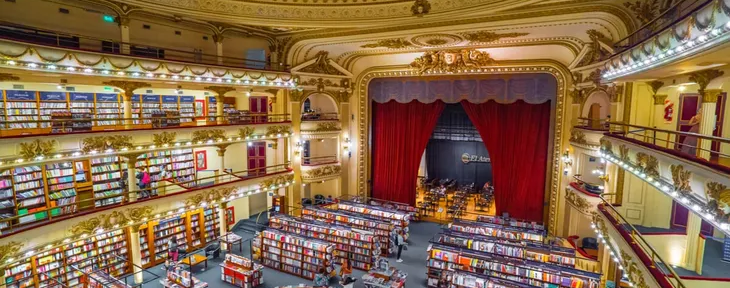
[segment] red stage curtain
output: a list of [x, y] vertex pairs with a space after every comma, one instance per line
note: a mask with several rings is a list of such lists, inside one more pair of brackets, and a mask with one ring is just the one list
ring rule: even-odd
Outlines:
[[519, 100], [511, 104], [501, 104], [491, 101], [480, 104], [475, 104], [464, 101], [461, 102], [470, 119], [480, 134], [487, 148], [491, 159], [493, 170], [493, 183], [495, 190], [495, 202], [497, 215], [507, 212], [515, 218], [543, 222], [543, 206], [546, 171], [550, 125], [550, 102], [539, 104], [530, 104]]
[[373, 187], [372, 196], [375, 198], [411, 204], [415, 206], [416, 192], [416, 183], [420, 161], [433, 130], [445, 105], [441, 100], [427, 104], [415, 101], [403, 104], [393, 100], [386, 103], [373, 103], [373, 110], [373, 166]]

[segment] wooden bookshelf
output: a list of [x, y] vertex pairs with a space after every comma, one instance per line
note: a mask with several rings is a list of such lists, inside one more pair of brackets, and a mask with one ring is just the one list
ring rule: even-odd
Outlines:
[[[123, 118], [123, 107], [118, 94], [114, 93], [95, 93], [95, 119], [115, 119]], [[95, 121], [94, 126], [94, 130], [110, 130], [119, 129], [124, 127], [123, 121], [115, 120], [102, 120], [100, 121]]]
[[269, 221], [270, 227], [284, 231], [325, 241], [335, 245], [335, 250], [334, 254], [336, 262], [341, 264], [343, 259], [350, 258], [353, 267], [365, 271], [370, 270], [375, 261], [376, 247], [375, 242], [379, 240], [373, 233], [348, 227], [333, 225], [318, 221], [314, 221], [291, 217], [279, 214], [272, 217]]
[[393, 209], [389, 209], [384, 207], [358, 203], [347, 201], [342, 201], [334, 205], [339, 210], [360, 214], [372, 218], [390, 222], [401, 228], [407, 228], [410, 222], [410, 214]]
[[390, 233], [395, 230], [395, 224], [377, 219], [369, 218], [365, 216], [357, 214], [353, 214], [343, 211], [336, 211], [309, 206], [302, 209], [302, 218], [312, 220], [319, 220], [331, 224], [335, 224], [369, 231], [373, 231], [381, 243], [381, 248], [387, 253], [393, 252], [390, 246]]
[[448, 225], [448, 229], [455, 231], [486, 236], [489, 236], [503, 239], [523, 241], [537, 243], [543, 243], [545, 236], [544, 231], [539, 231], [525, 228], [511, 227], [495, 224], [479, 222], [463, 220], [458, 220]]
[[195, 96], [179, 96], [179, 111], [181, 117], [190, 117], [188, 118], [181, 118], [180, 120], [181, 126], [192, 126], [196, 125], [195, 120]]
[[313, 279], [320, 267], [325, 267], [329, 261], [333, 259], [334, 245], [318, 240], [301, 236], [290, 235], [278, 230], [268, 229], [260, 232], [262, 262], [264, 266], [307, 279]]
[[221, 268], [221, 280], [231, 284], [234, 286], [244, 288], [252, 288], [257, 286], [263, 284], [263, 266], [256, 263], [247, 258], [229, 253], [230, 254], [226, 254], [224, 263], [218, 264]]

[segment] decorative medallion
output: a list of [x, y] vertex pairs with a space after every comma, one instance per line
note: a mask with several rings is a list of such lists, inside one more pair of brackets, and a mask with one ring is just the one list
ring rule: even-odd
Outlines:
[[609, 154], [613, 154], [612, 147], [612, 143], [610, 140], [601, 138], [600, 141], [601, 147], [604, 152], [605, 153]]
[[643, 173], [644, 173], [651, 177], [655, 178], [659, 178], [659, 165], [658, 161], [655, 157], [642, 152], [636, 153], [636, 162], [641, 168]]
[[414, 16], [421, 17], [426, 14], [428, 14], [431, 8], [431, 4], [426, 0], [415, 0], [414, 4], [411, 7], [411, 11]]
[[291, 134], [291, 128], [290, 126], [282, 125], [277, 125], [275, 126], [271, 126], [267, 127], [266, 135], [286, 134]]
[[327, 166], [321, 167], [309, 170], [303, 171], [302, 179], [316, 179], [328, 177], [335, 176], [339, 175], [341, 171], [341, 165], [329, 165]]
[[472, 44], [480, 44], [492, 42], [500, 40], [502, 38], [514, 38], [528, 35], [530, 33], [521, 33], [517, 32], [507, 33], [498, 33], [490, 31], [484, 30], [479, 31], [474, 31], [470, 32], [458, 33], [462, 36]]
[[565, 189], [566, 194], [565, 197], [566, 201], [582, 213], [587, 214], [592, 210], [593, 206], [591, 203], [581, 196], [576, 193], [570, 188]]
[[71, 227], [70, 232], [74, 235], [89, 234], [93, 233], [100, 228], [105, 230], [116, 229], [125, 225], [129, 224], [129, 222], [138, 222], [153, 215], [154, 209], [150, 206], [139, 207], [127, 209], [123, 211], [117, 210], [107, 214], [101, 214], [95, 217], [79, 222]]
[[164, 133], [157, 134], [153, 134], [153, 141], [154, 145], [159, 146], [170, 145], [174, 145], [176, 138], [176, 132], [162, 132]]
[[571, 131], [571, 135], [569, 141], [574, 143], [587, 145], [588, 144], [586, 139], [585, 138], [585, 134], [581, 131], [577, 129], [573, 128]]
[[460, 36], [451, 34], [437, 33], [428, 34], [418, 35], [411, 38], [413, 44], [423, 47], [436, 47], [453, 46], [459, 44], [464, 40]]
[[719, 219], [724, 222], [730, 220], [730, 189], [727, 189], [727, 186], [716, 182], [707, 183], [706, 195], [709, 201], [708, 201], [707, 205], [711, 213], [715, 215]]
[[413, 44], [407, 40], [406, 40], [402, 38], [398, 38], [394, 39], [388, 39], [378, 40], [378, 41], [374, 43], [366, 44], [359, 47], [364, 48], [376, 48], [381, 47], [393, 49], [399, 49], [411, 47], [413, 46]]
[[619, 159], [623, 161], [628, 163], [630, 162], [629, 149], [626, 145], [621, 144], [619, 147]]
[[192, 134], [192, 141], [195, 142], [205, 142], [209, 140], [214, 140], [223, 139], [227, 138], [223, 129], [212, 129], [208, 130], [202, 130], [194, 131]]
[[255, 129], [252, 127], [245, 127], [238, 130], [238, 136], [242, 138], [242, 139], [246, 139], [254, 134]]
[[413, 68], [417, 69], [418, 73], [421, 74], [428, 71], [449, 72], [459, 72], [463, 69], [475, 69], [490, 65], [496, 64], [496, 61], [490, 57], [488, 53], [472, 49], [463, 49], [459, 50], [426, 51], [423, 56], [415, 59], [410, 65]]
[[132, 143], [132, 136], [128, 135], [113, 135], [109, 136], [100, 136], [90, 137], [82, 139], [81, 147], [83, 151], [87, 152], [95, 150], [98, 151], [105, 151], [109, 149], [119, 150], [125, 148], [130, 149], [134, 147]]
[[45, 141], [38, 139], [31, 142], [24, 142], [19, 144], [19, 155], [27, 159], [31, 159], [39, 157], [45, 157], [54, 152], [58, 146], [58, 142], [55, 140], [51, 140]]
[[691, 171], [683, 169], [685, 168], [681, 165], [676, 165], [672, 164], [670, 167], [673, 183], [675, 190], [684, 194], [689, 194], [692, 190], [690, 184], [691, 175]]

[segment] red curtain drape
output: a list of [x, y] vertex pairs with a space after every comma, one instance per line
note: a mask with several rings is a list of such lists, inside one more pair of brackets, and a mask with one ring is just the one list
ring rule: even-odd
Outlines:
[[480, 104], [476, 104], [463, 101], [461, 103], [475, 127], [479, 132], [487, 148], [491, 159], [493, 170], [493, 183], [495, 190], [495, 203], [497, 215], [507, 212], [514, 218], [543, 222], [543, 207], [550, 124], [550, 102], [539, 104], [530, 104], [519, 100], [510, 104], [501, 104], [491, 101]]
[[416, 101], [403, 104], [395, 101], [390, 101], [386, 103], [373, 103], [373, 110], [373, 172], [372, 178], [373, 184], [372, 196], [375, 198], [411, 204], [415, 206], [416, 192], [416, 183], [420, 161], [438, 118], [445, 106], [442, 100], [427, 104]]

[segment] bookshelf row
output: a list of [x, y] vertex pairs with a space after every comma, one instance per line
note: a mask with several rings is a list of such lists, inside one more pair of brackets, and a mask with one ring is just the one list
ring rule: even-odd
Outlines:
[[[125, 192], [129, 189], [137, 190], [136, 182], [130, 186], [126, 176], [127, 164], [118, 155], [85, 160], [19, 167], [0, 172], [0, 219], [21, 216], [16, 220], [12, 220], [14, 225], [24, 225], [75, 212], [82, 210], [118, 204], [123, 201]], [[158, 182], [164, 178], [176, 183], [194, 180], [196, 175], [192, 148], [142, 154], [136, 163], [137, 173], [144, 167], [150, 174], [153, 187], [157, 187]], [[9, 221], [1, 221], [0, 232], [10, 227]], [[79, 200], [94, 199], [93, 203], [89, 202], [78, 203]]]
[[515, 219], [506, 219], [502, 217], [497, 216], [485, 215], [477, 215], [477, 222], [496, 224], [510, 227], [519, 228], [523, 228], [532, 230], [537, 231], [546, 231], [543, 224], [532, 221], [526, 221]]
[[371, 268], [375, 260], [375, 256], [380, 253], [376, 244], [378, 240], [376, 236], [371, 232], [340, 226], [328, 224], [320, 221], [308, 220], [286, 216], [279, 214], [272, 217], [269, 221], [270, 227], [291, 233], [305, 236], [328, 242], [336, 246], [334, 255], [337, 263], [342, 263], [342, 259], [350, 259], [353, 267], [358, 269], [367, 271]]
[[488, 223], [464, 220], [457, 220], [447, 226], [451, 230], [465, 233], [474, 234], [512, 240], [523, 241], [537, 243], [543, 243], [545, 236], [544, 230], [542, 231], [535, 230], [524, 228], [514, 227]]
[[263, 276], [263, 266], [254, 262], [247, 258], [230, 253], [225, 255], [225, 261], [219, 265], [221, 268], [221, 280], [237, 287], [246, 288], [252, 288], [264, 283]]
[[66, 287], [75, 288], [84, 286], [81, 280], [82, 276], [95, 270], [105, 269], [112, 276], [124, 275], [132, 271], [127, 259], [131, 259], [131, 251], [128, 246], [129, 234], [122, 229], [118, 229], [95, 235], [87, 239], [70, 242], [41, 254], [35, 255], [20, 262], [16, 262], [5, 268], [5, 285], [9, 288], [36, 287]]
[[370, 206], [377, 207], [382, 207], [386, 209], [395, 210], [409, 215], [409, 219], [415, 221], [419, 220], [418, 208], [407, 204], [378, 199], [372, 198], [367, 199], [367, 203], [363, 197], [357, 196], [352, 196], [345, 202], [350, 202], [366, 204]]
[[360, 215], [343, 211], [335, 211], [312, 206], [308, 206], [302, 209], [302, 218], [310, 220], [318, 220], [330, 224], [340, 225], [373, 232], [380, 242], [382, 248], [387, 254], [393, 252], [395, 247], [390, 246], [390, 240], [391, 232], [395, 230], [395, 225], [389, 222], [379, 220], [370, 218]]
[[322, 267], [333, 269], [332, 263], [335, 246], [327, 242], [303, 236], [291, 235], [287, 232], [269, 228], [259, 233], [260, 241], [259, 239], [261, 258], [262, 264], [267, 267], [278, 270], [300, 277], [312, 280], [317, 272]]
[[141, 261], [143, 269], [163, 263], [167, 257], [168, 245], [169, 241], [175, 241], [180, 249], [191, 251], [202, 248], [210, 242], [218, 238], [220, 234], [220, 228], [219, 207], [211, 207], [213, 208], [198, 209], [162, 219], [149, 222], [140, 226], [139, 234], [140, 240]]
[[[99, 93], [51, 91], [3, 90], [0, 101], [0, 121], [32, 121], [20, 123], [7, 123], [2, 125], [4, 129], [51, 129], [53, 133], [87, 131], [92, 130], [92, 127], [97, 127], [102, 130], [113, 129], [117, 126], [124, 125], [123, 121], [114, 119], [124, 118], [124, 106], [122, 98], [119, 93]], [[195, 114], [195, 96], [163, 95], [134, 95], [132, 99], [133, 109], [133, 118], [144, 118], [145, 120], [135, 120], [133, 124], [151, 124], [155, 114], [162, 118], [169, 115], [164, 112], [176, 112], [175, 116], [188, 117], [179, 119], [177, 123], [183, 125], [193, 125]], [[43, 123], [31, 122], [41, 120], [72, 120], [74, 119], [88, 119], [88, 121], [71, 122]]]
[[379, 206], [376, 206], [347, 201], [341, 201], [336, 204], [338, 210], [361, 214], [373, 218], [391, 222], [392, 223], [401, 228], [407, 228], [410, 222], [410, 215], [400, 211]]

